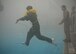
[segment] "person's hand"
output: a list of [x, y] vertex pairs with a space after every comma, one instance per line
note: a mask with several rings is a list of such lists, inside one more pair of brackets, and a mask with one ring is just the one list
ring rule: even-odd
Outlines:
[[62, 23], [59, 23], [60, 26]]
[[16, 25], [19, 21], [19, 18], [16, 22]]

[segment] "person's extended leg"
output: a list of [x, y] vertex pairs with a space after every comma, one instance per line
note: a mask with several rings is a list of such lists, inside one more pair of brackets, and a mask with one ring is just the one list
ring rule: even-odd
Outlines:
[[30, 41], [33, 36], [33, 35], [31, 28], [27, 35], [27, 37], [25, 43], [27, 46], [29, 45]]
[[36, 31], [38, 32], [35, 34], [38, 39], [49, 42], [50, 43], [52, 43], [52, 39], [49, 38], [42, 35], [41, 35], [40, 31]]
[[50, 43], [52, 43], [52, 39], [49, 38], [41, 35], [36, 35], [37, 38], [41, 40], [46, 41]]

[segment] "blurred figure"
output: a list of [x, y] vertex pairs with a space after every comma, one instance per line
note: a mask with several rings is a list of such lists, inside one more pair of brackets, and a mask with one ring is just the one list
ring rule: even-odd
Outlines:
[[61, 22], [58, 24], [60, 25], [64, 23], [64, 30], [66, 37], [67, 38], [63, 40], [66, 42], [70, 42], [70, 21], [69, 12], [64, 4], [63, 6], [62, 4], [62, 8], [61, 6], [63, 13], [63, 18]]
[[71, 32], [76, 32], [76, 9], [75, 11], [76, 8], [74, 7], [72, 7], [71, 18]]
[[32, 26], [27, 35], [27, 40], [26, 38], [25, 44], [28, 46], [30, 42], [30, 41], [32, 38], [33, 36], [34, 38], [34, 35], [40, 40], [46, 41], [50, 43], [55, 44], [51, 41], [53, 40], [49, 38], [42, 35], [41, 34], [40, 29], [40, 25], [38, 21], [36, 11], [32, 6], [29, 6], [25, 9], [27, 9], [26, 15], [23, 17], [19, 19], [18, 19], [16, 23], [18, 23], [20, 21], [26, 21], [24, 20], [29, 21], [31, 21], [32, 25]]
[[1, 0], [0, 1], [0, 11], [3, 11], [3, 6]]
[[71, 32], [72, 36], [71, 34], [71, 40], [74, 47], [76, 53], [76, 7], [72, 7], [71, 18]]

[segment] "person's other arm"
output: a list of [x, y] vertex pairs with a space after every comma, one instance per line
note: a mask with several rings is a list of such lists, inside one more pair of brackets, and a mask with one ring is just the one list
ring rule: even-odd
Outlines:
[[23, 21], [27, 20], [28, 16], [27, 14], [21, 18], [17, 19], [16, 23], [20, 22], [18, 21]]

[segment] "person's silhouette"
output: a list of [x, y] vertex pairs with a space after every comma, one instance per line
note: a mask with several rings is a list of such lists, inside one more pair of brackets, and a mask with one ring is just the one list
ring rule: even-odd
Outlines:
[[65, 38], [64, 42], [71, 42], [70, 37], [70, 22], [69, 11], [68, 11], [66, 6], [64, 5], [62, 5], [61, 8], [63, 12], [63, 18], [61, 22], [58, 24], [60, 25], [64, 23], [64, 31], [66, 36], [66, 40]]
[[32, 6], [27, 6], [26, 10], [27, 9], [26, 15], [23, 17], [19, 19], [18, 19], [16, 23], [17, 23], [21, 20], [22, 21], [26, 20], [27, 22], [28, 20], [31, 21], [32, 25], [32, 26], [27, 35], [27, 40], [26, 38], [25, 44], [28, 46], [32, 37], [35, 35], [39, 40], [47, 41], [48, 42], [54, 44], [52, 41], [52, 39], [46, 37], [42, 35], [41, 36], [39, 21], [38, 23], [37, 16], [35, 8], [34, 10]]

